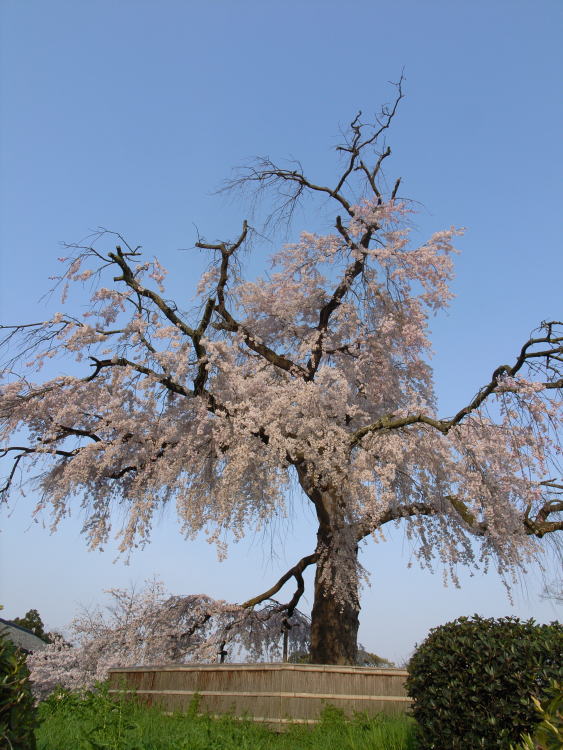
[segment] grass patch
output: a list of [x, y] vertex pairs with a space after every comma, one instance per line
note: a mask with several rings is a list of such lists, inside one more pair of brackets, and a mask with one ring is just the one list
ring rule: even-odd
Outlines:
[[196, 705], [186, 714], [166, 715], [156, 708], [143, 707], [130, 700], [116, 700], [110, 697], [105, 686], [82, 695], [61, 691], [56, 692], [38, 707], [41, 723], [36, 733], [38, 750], [236, 750], [344, 750], [416, 750], [414, 719], [405, 716], [391, 717], [384, 715], [373, 718], [360, 715], [349, 721], [336, 709], [329, 706], [324, 712], [320, 723], [312, 727], [298, 725], [278, 734], [263, 726], [229, 717], [218, 719], [196, 715]]

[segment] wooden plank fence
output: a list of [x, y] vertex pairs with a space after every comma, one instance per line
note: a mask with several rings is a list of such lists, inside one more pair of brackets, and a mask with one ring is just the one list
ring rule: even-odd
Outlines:
[[324, 707], [329, 704], [341, 709], [349, 716], [358, 711], [371, 715], [381, 712], [392, 713], [403, 713], [411, 706], [404, 685], [408, 673], [404, 670], [361, 667], [276, 663], [272, 664], [210, 664], [128, 667], [111, 669], [109, 675], [110, 692], [115, 694], [130, 691], [150, 705], [157, 704], [167, 711], [187, 711], [195, 694], [199, 696], [199, 712], [214, 715], [229, 713], [237, 717], [247, 716], [255, 721], [278, 725], [289, 723], [316, 723]]

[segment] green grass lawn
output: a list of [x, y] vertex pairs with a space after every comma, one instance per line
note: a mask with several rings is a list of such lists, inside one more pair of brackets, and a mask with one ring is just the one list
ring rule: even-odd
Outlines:
[[337, 710], [329, 707], [325, 710], [321, 723], [312, 727], [294, 726], [279, 734], [261, 725], [228, 717], [217, 719], [196, 715], [195, 709], [187, 714], [167, 715], [155, 708], [147, 708], [130, 701], [115, 701], [103, 690], [82, 697], [67, 693], [56, 694], [39, 706], [41, 724], [36, 733], [38, 750], [231, 750], [368, 750], [412, 750], [416, 749], [414, 720], [406, 716], [392, 717], [382, 716], [371, 719], [359, 716], [347, 722]]

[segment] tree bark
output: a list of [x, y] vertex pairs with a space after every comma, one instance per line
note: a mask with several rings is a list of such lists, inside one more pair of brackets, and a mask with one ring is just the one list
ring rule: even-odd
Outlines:
[[336, 487], [328, 485], [322, 486], [315, 474], [314, 467], [307, 466], [303, 461], [295, 464], [301, 487], [314, 505], [319, 525], [317, 533], [317, 557], [314, 590], [314, 599], [311, 618], [311, 662], [318, 664], [355, 664], [357, 660], [357, 639], [360, 606], [359, 598], [357, 530], [350, 523], [346, 513], [349, 505]]
[[357, 660], [357, 639], [360, 610], [357, 573], [357, 545], [348, 528], [327, 531], [321, 528], [318, 535], [319, 542], [318, 549], [321, 553], [316, 569], [313, 607], [311, 619], [311, 662], [318, 664], [355, 664]]

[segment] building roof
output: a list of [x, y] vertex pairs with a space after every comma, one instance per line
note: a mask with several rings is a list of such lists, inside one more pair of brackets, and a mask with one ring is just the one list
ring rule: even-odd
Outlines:
[[47, 644], [40, 638], [31, 631], [27, 629], [0, 618], [0, 635], [9, 639], [19, 648], [29, 653], [40, 650], [45, 648]]

